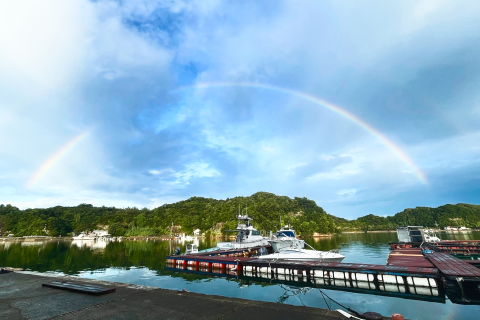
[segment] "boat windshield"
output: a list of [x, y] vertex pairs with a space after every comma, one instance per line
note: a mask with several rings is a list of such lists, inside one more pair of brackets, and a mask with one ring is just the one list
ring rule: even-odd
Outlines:
[[279, 238], [284, 237], [295, 237], [295, 234], [291, 231], [278, 231], [277, 233], [277, 237]]

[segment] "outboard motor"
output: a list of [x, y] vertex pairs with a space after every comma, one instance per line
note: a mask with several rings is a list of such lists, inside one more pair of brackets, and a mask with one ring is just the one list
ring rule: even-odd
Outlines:
[[268, 250], [264, 247], [262, 247], [257, 250], [259, 256], [268, 255]]
[[176, 247], [174, 251], [173, 255], [180, 255], [181, 253], [181, 248], [180, 247]]

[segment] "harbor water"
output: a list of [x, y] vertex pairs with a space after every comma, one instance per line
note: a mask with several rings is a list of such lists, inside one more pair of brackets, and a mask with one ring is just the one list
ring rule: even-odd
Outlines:
[[[322, 293], [343, 305], [359, 312], [373, 311], [388, 316], [394, 313], [402, 313], [406, 319], [477, 319], [480, 312], [480, 306], [453, 304], [447, 299], [443, 302], [433, 302], [378, 295], [305, 287], [296, 287], [287, 285], [210, 276], [165, 270], [165, 258], [178, 246], [185, 250], [185, 243], [170, 241], [151, 240], [133, 241], [78, 241], [66, 240], [44, 241], [0, 241], [0, 267], [13, 267], [45, 273], [56, 273], [76, 276], [80, 278], [86, 278], [145, 285], [176, 290], [185, 290], [199, 293], [304, 306], [336, 309], [341, 308], [329, 299], [324, 299]], [[343, 262], [377, 264], [385, 265], [389, 251], [388, 243], [397, 240], [396, 233], [391, 232], [371, 233], [342, 234], [327, 238], [307, 238], [306, 242], [318, 250], [338, 249], [346, 257]], [[480, 232], [456, 233], [437, 233], [441, 239], [470, 240], [480, 240]], [[200, 249], [215, 247], [216, 239], [200, 239], [199, 245]], [[479, 259], [472, 256], [464, 258]]]

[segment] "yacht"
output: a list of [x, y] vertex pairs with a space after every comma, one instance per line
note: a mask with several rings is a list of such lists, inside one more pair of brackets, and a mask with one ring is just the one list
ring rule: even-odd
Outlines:
[[290, 249], [286, 249], [276, 252], [272, 254], [264, 255], [257, 257], [260, 259], [282, 260], [299, 261], [310, 261], [333, 262], [340, 262], [346, 257], [339, 253], [336, 249], [328, 251], [321, 251], [301, 249], [292, 248]]
[[305, 245], [305, 241], [296, 238], [295, 231], [291, 228], [290, 223], [276, 232], [275, 239], [271, 240], [268, 240], [269, 244], [271, 245], [274, 252], [277, 252], [286, 249], [294, 248], [297, 249], [304, 249]]
[[252, 218], [249, 217], [248, 214], [243, 215], [239, 214], [237, 217], [238, 223], [236, 230], [226, 230], [228, 231], [237, 232], [236, 236], [235, 241], [227, 242], [218, 242], [217, 247], [221, 250], [241, 249], [246, 248], [269, 245], [268, 238], [262, 236], [251, 224]]

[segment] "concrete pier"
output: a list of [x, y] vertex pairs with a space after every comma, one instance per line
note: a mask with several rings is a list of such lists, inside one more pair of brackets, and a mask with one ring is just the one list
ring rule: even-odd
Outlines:
[[[346, 318], [336, 311], [316, 308], [296, 306], [200, 294], [196, 293], [168, 290], [160, 288], [84, 279], [80, 279], [76, 277], [50, 276], [18, 272], [0, 274], [0, 319], [155, 319], [220, 319], [231, 320], [260, 319], [265, 320], [292, 319], [341, 320]], [[116, 292], [98, 296], [94, 296], [50, 288], [42, 287], [42, 283], [47, 283], [53, 281], [72, 281], [90, 284], [116, 287]]]

